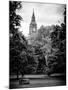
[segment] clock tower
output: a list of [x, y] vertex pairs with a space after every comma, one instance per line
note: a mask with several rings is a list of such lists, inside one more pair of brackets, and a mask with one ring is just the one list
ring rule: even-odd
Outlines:
[[29, 35], [31, 35], [37, 32], [37, 25], [35, 19], [34, 11], [33, 9], [33, 13], [31, 21], [29, 28]]

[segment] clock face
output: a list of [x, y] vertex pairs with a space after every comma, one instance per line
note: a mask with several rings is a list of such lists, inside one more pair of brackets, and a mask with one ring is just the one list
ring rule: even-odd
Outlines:
[[35, 28], [33, 28], [33, 31], [35, 31]]

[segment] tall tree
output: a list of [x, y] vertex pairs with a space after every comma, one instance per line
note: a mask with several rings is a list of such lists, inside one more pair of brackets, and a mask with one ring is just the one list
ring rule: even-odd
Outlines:
[[9, 29], [10, 43], [10, 74], [15, 73], [17, 76], [18, 79], [19, 73], [23, 73], [23, 68], [26, 63], [27, 65], [26, 61], [27, 62], [26, 54], [27, 46], [27, 42], [25, 38], [19, 30], [20, 26], [20, 22], [22, 18], [21, 17], [21, 16], [16, 14], [16, 10], [21, 9], [21, 2], [17, 1], [10, 1], [9, 4]]
[[[49, 66], [50, 68], [53, 67], [52, 70], [53, 68], [53, 74], [54, 72], [65, 73], [66, 71], [66, 8], [63, 14], [64, 16], [64, 23], [61, 24], [61, 26], [58, 26], [56, 25], [54, 30], [51, 34], [52, 46], [52, 50], [53, 56], [51, 56], [52, 59], [54, 55], [55, 56], [57, 57], [53, 59], [55, 60], [51, 59], [53, 60], [50, 59], [49, 62]], [[55, 62], [55, 66], [54, 64]]]

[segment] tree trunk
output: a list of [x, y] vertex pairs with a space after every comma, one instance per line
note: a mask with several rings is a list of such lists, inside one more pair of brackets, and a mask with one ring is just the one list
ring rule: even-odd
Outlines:
[[20, 73], [22, 74], [22, 79], [24, 77], [24, 73]]
[[19, 79], [18, 70], [17, 72], [17, 81]]
[[46, 66], [48, 66], [48, 60], [47, 62], [48, 56], [46, 54], [45, 58], [46, 62]]

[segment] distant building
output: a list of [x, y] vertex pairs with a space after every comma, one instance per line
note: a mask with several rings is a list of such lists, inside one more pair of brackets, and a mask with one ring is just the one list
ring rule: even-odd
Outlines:
[[35, 18], [34, 10], [33, 8], [33, 12], [31, 20], [29, 27], [29, 36], [28, 43], [31, 44], [32, 44], [36, 36], [37, 32], [37, 26]]
[[33, 9], [33, 13], [31, 21], [29, 28], [29, 35], [30, 35], [37, 32], [37, 25], [35, 19], [34, 11]]

